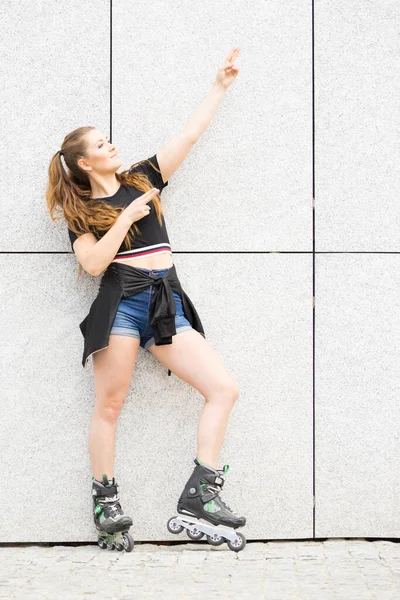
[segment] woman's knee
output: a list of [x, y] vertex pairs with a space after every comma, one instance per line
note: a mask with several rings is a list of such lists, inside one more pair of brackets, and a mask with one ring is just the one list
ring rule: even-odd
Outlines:
[[239, 395], [239, 387], [237, 381], [232, 378], [228, 377], [220, 380], [215, 387], [213, 396], [226, 399], [227, 401], [234, 402], [236, 401]]
[[123, 391], [104, 394], [96, 397], [95, 411], [101, 418], [110, 422], [115, 422], [118, 418], [124, 403], [126, 396], [126, 390], [121, 390]]
[[234, 401], [236, 401], [240, 393], [239, 386], [236, 380], [233, 380], [231, 390], [233, 395]]

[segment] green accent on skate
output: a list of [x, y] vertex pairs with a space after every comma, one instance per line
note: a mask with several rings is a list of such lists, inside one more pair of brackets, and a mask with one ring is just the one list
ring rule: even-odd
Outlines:
[[204, 509], [208, 512], [213, 513], [220, 511], [221, 509], [215, 502], [214, 500], [210, 500], [209, 502], [204, 505]]
[[230, 468], [229, 465], [225, 465], [223, 470], [224, 474], [228, 472], [229, 468]]
[[103, 509], [102, 508], [101, 506], [96, 506], [95, 511], [97, 514], [101, 513]]
[[203, 487], [207, 485], [206, 483], [202, 483], [201, 482], [200, 487]]

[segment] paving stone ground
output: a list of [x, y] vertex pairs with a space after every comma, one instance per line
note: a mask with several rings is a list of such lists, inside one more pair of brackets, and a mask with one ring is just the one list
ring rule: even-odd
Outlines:
[[400, 542], [382, 540], [370, 541], [363, 539], [331, 539], [324, 541], [290, 541], [248, 542], [244, 549], [237, 553], [229, 550], [226, 545], [212, 547], [206, 542], [192, 542], [169, 545], [136, 542], [132, 553], [102, 550], [96, 544], [72, 545], [20, 545], [0, 546], [0, 598], [32, 600], [69, 600], [95, 598], [126, 600], [156, 599], [191, 600], [219, 599], [314, 600], [400, 600]]

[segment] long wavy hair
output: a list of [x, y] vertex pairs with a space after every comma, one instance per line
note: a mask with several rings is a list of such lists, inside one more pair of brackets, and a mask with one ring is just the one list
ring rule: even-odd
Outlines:
[[[88, 132], [96, 128], [92, 125], [75, 129], [65, 137], [61, 146], [67, 170], [62, 163], [62, 158], [58, 150], [52, 158], [48, 170], [48, 184], [46, 190], [46, 203], [53, 221], [64, 218], [69, 228], [78, 236], [89, 232], [93, 233], [98, 240], [110, 229], [124, 208], [111, 206], [102, 200], [90, 198], [91, 188], [88, 176], [77, 164], [78, 159], [87, 157], [87, 145], [86, 136]], [[135, 187], [144, 193], [148, 191], [154, 187], [145, 173], [128, 173], [132, 168], [150, 161], [144, 160], [133, 164], [126, 170], [120, 173], [115, 173], [116, 178], [121, 184]], [[131, 242], [136, 235], [142, 235], [136, 223], [133, 223], [123, 240], [120, 251], [131, 249]], [[152, 200], [160, 227], [162, 226], [161, 214], [164, 214], [159, 197], [155, 195]], [[81, 277], [82, 265], [79, 263], [77, 279]], [[62, 215], [53, 215], [59, 207], [62, 211]], [[151, 162], [152, 167], [159, 172], [155, 165]]]

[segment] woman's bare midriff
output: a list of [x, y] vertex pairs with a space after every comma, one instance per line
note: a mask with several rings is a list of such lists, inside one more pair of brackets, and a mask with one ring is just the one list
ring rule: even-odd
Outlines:
[[149, 257], [129, 259], [119, 259], [111, 261], [113, 263], [123, 263], [134, 267], [148, 269], [148, 270], [169, 268], [173, 266], [172, 256], [168, 254], [166, 255], [162, 255]]

